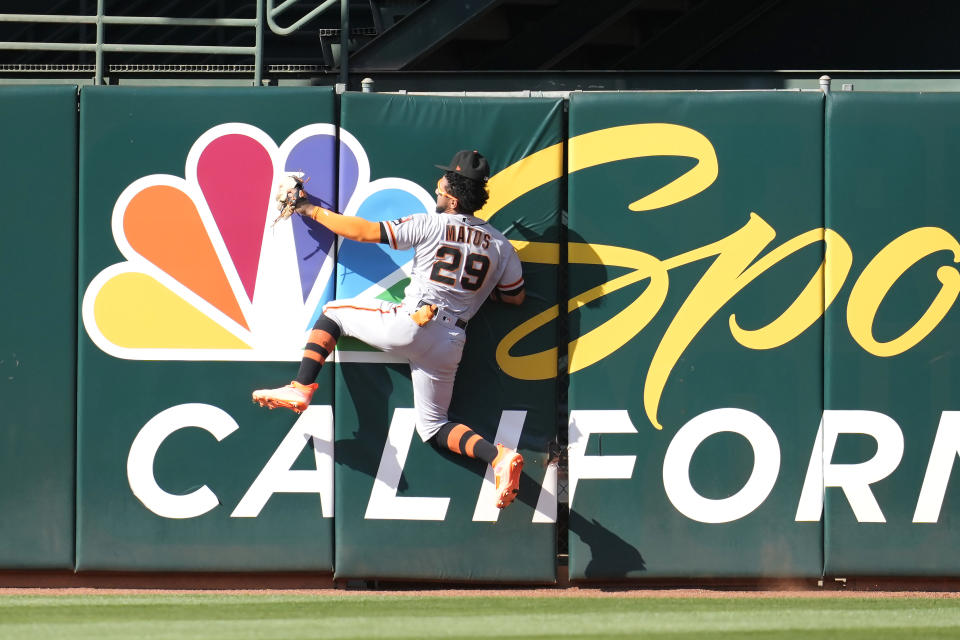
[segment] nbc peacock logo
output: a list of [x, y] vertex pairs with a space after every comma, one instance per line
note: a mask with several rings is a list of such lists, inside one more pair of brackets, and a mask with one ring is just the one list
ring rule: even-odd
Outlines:
[[339, 297], [370, 295], [393, 299], [408, 274], [412, 252], [388, 252], [378, 246], [343, 241], [335, 258], [336, 237], [319, 224], [299, 216], [275, 224], [274, 185], [285, 172], [301, 171], [310, 178], [304, 187], [313, 203], [335, 210], [338, 198], [344, 214], [380, 221], [432, 210], [433, 198], [416, 183], [395, 177], [370, 181], [370, 165], [364, 149], [353, 135], [330, 124], [310, 124], [292, 133], [279, 146], [264, 131], [242, 122], [217, 125], [199, 136], [187, 154], [183, 177], [155, 173], [138, 179], [124, 189], [114, 205], [111, 222], [114, 241], [125, 260], [104, 269], [89, 284], [82, 300], [82, 319], [88, 335], [101, 350], [120, 359], [145, 360], [299, 361], [307, 332], [336, 289]]

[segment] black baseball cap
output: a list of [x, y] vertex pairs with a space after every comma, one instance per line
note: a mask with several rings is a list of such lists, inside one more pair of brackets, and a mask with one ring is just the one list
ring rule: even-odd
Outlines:
[[450, 171], [471, 179], [481, 181], [486, 181], [489, 177], [490, 171], [489, 164], [485, 157], [476, 150], [461, 150], [456, 153], [448, 166], [440, 165], [435, 166], [446, 171]]

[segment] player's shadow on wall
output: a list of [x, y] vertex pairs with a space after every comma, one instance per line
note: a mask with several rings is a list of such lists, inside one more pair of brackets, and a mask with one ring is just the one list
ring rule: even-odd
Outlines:
[[[585, 237], [567, 228], [566, 268], [560, 271], [560, 303], [558, 323], [558, 390], [559, 428], [558, 439], [564, 447], [568, 444], [566, 431], [569, 417], [569, 344], [614, 314], [618, 309], [612, 310], [598, 321], [593, 319], [587, 325], [583, 322], [585, 314], [609, 306], [606, 297], [602, 296], [587, 302], [568, 313], [570, 301], [609, 281], [611, 277], [607, 268]], [[573, 509], [566, 512], [566, 527], [561, 526], [558, 536], [568, 535], [568, 544], [574, 536], [589, 548], [589, 561], [583, 569], [583, 579], [622, 579], [633, 573], [646, 570], [646, 563], [638, 549], [594, 519], [586, 519]]]
[[590, 559], [583, 571], [583, 576], [588, 579], [615, 579], [626, 578], [631, 572], [646, 571], [645, 560], [635, 547], [603, 526], [595, 519], [588, 520], [571, 509], [568, 520], [568, 529], [590, 548]]
[[[304, 216], [293, 215], [291, 219], [294, 226], [303, 228], [310, 240], [316, 243], [316, 248], [300, 258], [304, 262], [311, 259], [319, 253], [332, 254], [336, 236], [324, 226], [313, 220]], [[308, 200], [313, 204], [331, 210], [337, 210], [332, 202], [318, 195], [314, 195], [307, 192]], [[295, 232], [296, 237], [300, 232]]]
[[[560, 295], [561, 299], [560, 317], [558, 321], [561, 342], [566, 346], [573, 340], [581, 336], [582, 312], [578, 309], [568, 313], [568, 302], [589, 291], [608, 282], [610, 278], [608, 270], [602, 263], [598, 255], [581, 235], [573, 231], [567, 231], [568, 249], [567, 257], [568, 267], [561, 271]], [[602, 296], [582, 304], [587, 310], [599, 309], [606, 306], [606, 297]], [[561, 362], [560, 371], [562, 377], [566, 372], [566, 362]], [[566, 352], [566, 348], [561, 348], [561, 360]]]
[[[404, 364], [378, 365], [340, 366], [340, 378], [347, 387], [347, 397], [356, 400], [351, 402], [356, 412], [356, 427], [351, 433], [335, 433], [335, 463], [375, 478], [386, 446], [388, 429], [393, 417], [393, 410], [388, 402], [378, 401], [392, 396], [395, 384], [392, 375], [402, 375], [409, 381], [409, 367]], [[406, 490], [406, 479], [401, 475], [398, 491]], [[335, 420], [335, 424], [340, 424], [340, 420]]]

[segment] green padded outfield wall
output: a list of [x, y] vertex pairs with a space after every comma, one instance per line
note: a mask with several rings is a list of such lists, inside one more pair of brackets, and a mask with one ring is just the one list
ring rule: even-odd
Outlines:
[[0, 90], [0, 212], [4, 228], [0, 238], [0, 285], [4, 309], [0, 322], [0, 485], [0, 569], [65, 569], [73, 567], [74, 545], [75, 390], [76, 336], [73, 326], [76, 316], [76, 264], [77, 86], [52, 87], [5, 87]]
[[[828, 311], [826, 326], [826, 386], [823, 455], [825, 485], [825, 572], [830, 575], [907, 575], [956, 576], [960, 568], [955, 546], [960, 530], [960, 507], [956, 463], [960, 440], [960, 369], [958, 296], [960, 280], [956, 265], [960, 260], [958, 201], [960, 130], [960, 94], [838, 94], [826, 100], [826, 218], [828, 227], [842, 236], [852, 249], [853, 263], [835, 303]], [[805, 506], [813, 515], [822, 507], [814, 491]]]
[[816, 93], [785, 92], [572, 94], [569, 137], [570, 449], [570, 576], [574, 579], [739, 576], [820, 576], [822, 560], [821, 522], [796, 522], [795, 515], [822, 408], [823, 221], [822, 216], [823, 95]]
[[[555, 304], [561, 191], [563, 120], [562, 101], [545, 99], [492, 99], [346, 94], [342, 101], [342, 138], [356, 144], [354, 154], [362, 153], [360, 187], [344, 211], [373, 219], [395, 219], [410, 213], [435, 211], [434, 189], [444, 166], [459, 149], [478, 149], [489, 159], [493, 176], [489, 183], [491, 198], [481, 214], [520, 246], [529, 298], [520, 308], [486, 304], [470, 323], [450, 414], [490, 440], [517, 443], [526, 460], [518, 501], [501, 513], [493, 506], [492, 483], [481, 462], [438, 452], [415, 436], [409, 368], [344, 341], [339, 344], [336, 386], [336, 576], [340, 578], [381, 578], [548, 582], [555, 581], [555, 467], [548, 468], [547, 453], [556, 436], [556, 329], [554, 323], [520, 342], [513, 354], [542, 352], [554, 374], [540, 381], [511, 376], [507, 359], [499, 357], [498, 346], [506, 335]], [[391, 299], [401, 296], [405, 278], [401, 268], [411, 254], [345, 241], [338, 255], [337, 296], [375, 295]], [[371, 183], [364, 186], [365, 166]], [[342, 158], [341, 171], [351, 163]]]
[[299, 417], [288, 411], [271, 412], [250, 403], [252, 389], [285, 385], [294, 377], [317, 308], [332, 293], [332, 235], [297, 218], [274, 225], [273, 185], [282, 171], [301, 170], [311, 177], [309, 192], [316, 202], [337, 207], [335, 105], [331, 89], [216, 89], [91, 87], [81, 91], [80, 134], [80, 234], [79, 261], [82, 322], [79, 351], [79, 420], [77, 566], [78, 570], [332, 570], [332, 372], [325, 372], [311, 408]]

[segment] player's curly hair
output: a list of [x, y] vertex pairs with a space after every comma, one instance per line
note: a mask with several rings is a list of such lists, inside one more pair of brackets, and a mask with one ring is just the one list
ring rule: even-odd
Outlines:
[[467, 214], [472, 214], [483, 207], [489, 197], [485, 183], [478, 180], [471, 179], [451, 171], [448, 171], [444, 174], [449, 186], [449, 194], [458, 199], [458, 211]]

